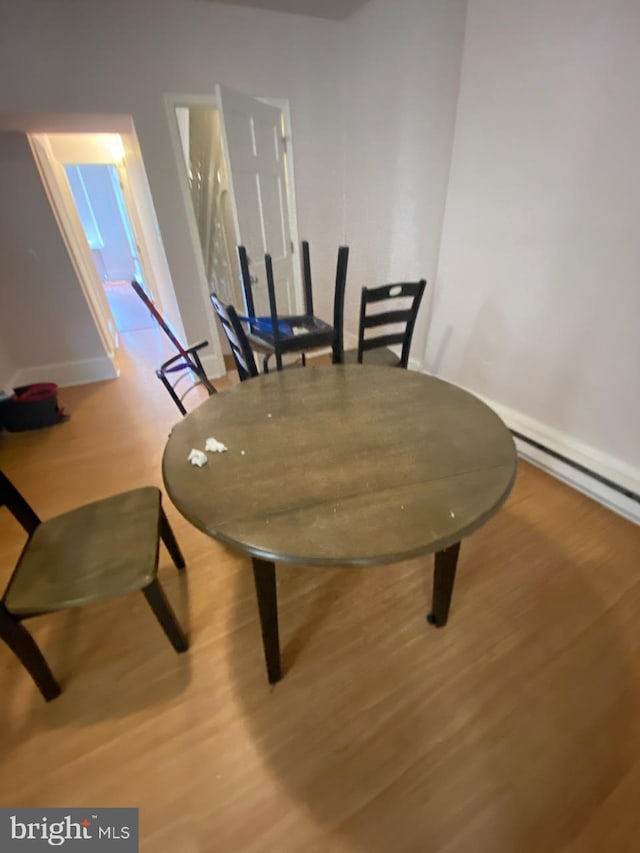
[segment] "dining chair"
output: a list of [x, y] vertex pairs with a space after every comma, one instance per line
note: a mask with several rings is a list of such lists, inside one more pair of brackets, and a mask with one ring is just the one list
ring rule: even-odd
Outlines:
[[43, 522], [6, 475], [0, 470], [0, 506], [6, 506], [27, 533], [28, 538], [0, 602], [0, 636], [26, 668], [45, 699], [49, 702], [60, 694], [61, 690], [37, 644], [21, 622], [27, 618], [95, 603], [134, 591], [141, 590], [174, 649], [179, 653], [188, 650], [188, 641], [158, 580], [159, 539], [163, 541], [176, 567], [185, 569], [184, 559], [161, 505], [161, 493], [156, 487], [143, 487], [84, 505]]
[[268, 317], [256, 317], [247, 253], [244, 246], [237, 246], [241, 282], [243, 286], [249, 328], [248, 339], [252, 348], [264, 354], [263, 363], [264, 372], [268, 372], [269, 358], [274, 354], [278, 371], [283, 368], [282, 355], [299, 352], [305, 362], [305, 353], [327, 347], [331, 347], [333, 363], [341, 363], [343, 355], [343, 313], [349, 250], [346, 246], [339, 247], [336, 272], [333, 325], [327, 323], [314, 315], [309, 260], [308, 243], [303, 243], [303, 277], [305, 296], [305, 315], [279, 317], [271, 255], [265, 255], [265, 265], [270, 313]]
[[[370, 288], [362, 288], [357, 350], [349, 350], [344, 355], [344, 363], [366, 363], [407, 368], [412, 340], [417, 316], [426, 285], [426, 280], [422, 279], [420, 281], [391, 284]], [[392, 308], [385, 306], [385, 310], [370, 312], [368, 307], [383, 302], [397, 302]], [[400, 357], [388, 347], [401, 345]], [[377, 332], [371, 335], [367, 332], [372, 328]], [[383, 329], [391, 325], [392, 329]], [[402, 307], [396, 306], [399, 301]]]
[[257, 376], [258, 372], [253, 353], [241, 322], [233, 306], [222, 303], [215, 294], [210, 294], [210, 299], [224, 331], [230, 346], [240, 381], [245, 381], [250, 378]]
[[[183, 402], [187, 394], [200, 384], [204, 387], [209, 395], [217, 393], [207, 376], [199, 355], [199, 351], [208, 346], [208, 341], [203, 341], [193, 346], [183, 347], [151, 298], [138, 281], [132, 279], [131, 286], [145, 305], [178, 352], [178, 354], [165, 361], [155, 372], [157, 377], [163, 384], [182, 415], [186, 415], [187, 411]], [[195, 381], [184, 390], [180, 389], [182, 393], [178, 394], [178, 385], [184, 378], [195, 377]]]

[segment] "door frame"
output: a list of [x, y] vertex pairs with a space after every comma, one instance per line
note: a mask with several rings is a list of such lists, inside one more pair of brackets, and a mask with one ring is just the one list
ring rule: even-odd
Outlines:
[[42, 183], [71, 262], [83, 292], [102, 344], [109, 359], [113, 362], [119, 345], [119, 333], [105, 294], [80, 218], [63, 165], [57, 159], [53, 153], [46, 133], [28, 133], [27, 137]]
[[[120, 186], [124, 208], [138, 252], [138, 258], [146, 288], [170, 326], [179, 337], [184, 334], [178, 308], [174, 323], [167, 317], [156, 276], [162, 276], [165, 284], [173, 292], [173, 283], [153, 259], [152, 252], [165, 254], [158, 236], [159, 248], [147, 242], [155, 240], [157, 231], [152, 220], [155, 214], [144, 208], [145, 200], [140, 196], [146, 192], [133, 170], [143, 166], [134, 130], [118, 133], [118, 144], [107, 154], [108, 142], [99, 142], [95, 150], [100, 152], [84, 154], [84, 146], [91, 152], [93, 143], [98, 136], [114, 136], [113, 133], [87, 133], [70, 130], [62, 137], [67, 137], [66, 144], [55, 139], [60, 133], [26, 133], [52, 211], [106, 353], [114, 363], [120, 341], [119, 331], [107, 300], [103, 285], [84, 231], [64, 166], [70, 164], [95, 164], [113, 166]], [[68, 144], [71, 137], [88, 137], [79, 141], [80, 155], [68, 158], [56, 150], [56, 146]], [[128, 171], [128, 164], [132, 168], [132, 176]]]
[[[209, 107], [220, 112], [220, 105], [217, 95], [180, 94], [171, 92], [163, 94], [172, 144], [180, 175], [181, 190], [193, 249], [196, 255], [198, 268], [200, 272], [200, 284], [207, 307], [207, 316], [211, 315], [208, 286], [196, 220], [189, 189], [188, 177], [186, 169], [176, 113], [176, 107]], [[293, 141], [291, 122], [290, 104], [288, 99], [257, 97], [255, 99], [280, 109], [283, 119], [285, 142], [285, 153], [286, 185], [291, 237], [293, 245], [293, 258], [294, 306], [297, 313], [304, 312], [304, 297], [302, 277], [294, 172]], [[229, 193], [233, 208], [233, 215], [237, 234], [238, 232], [238, 218], [233, 193]], [[230, 175], [229, 165], [227, 161], [227, 170]]]
[[134, 265], [134, 274], [138, 279], [138, 271], [145, 284], [151, 291], [154, 299], [160, 308], [162, 304], [153, 276], [149, 284], [146, 280], [145, 269], [150, 269], [150, 263], [145, 263], [144, 256], [147, 247], [140, 244], [136, 236], [142, 230], [134, 225], [135, 213], [135, 206], [129, 202], [130, 192], [127, 173], [125, 168], [121, 168], [120, 164], [107, 164], [113, 166], [113, 170], [108, 171], [119, 213], [125, 226], [125, 234]]

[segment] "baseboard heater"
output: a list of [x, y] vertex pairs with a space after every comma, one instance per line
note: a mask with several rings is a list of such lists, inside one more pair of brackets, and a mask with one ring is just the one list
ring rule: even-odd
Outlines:
[[530, 445], [567, 465], [599, 482], [609, 488], [640, 504], [640, 495], [634, 492], [630, 489], [607, 478], [598, 473], [531, 438], [523, 434], [512, 429], [511, 434], [516, 438]]

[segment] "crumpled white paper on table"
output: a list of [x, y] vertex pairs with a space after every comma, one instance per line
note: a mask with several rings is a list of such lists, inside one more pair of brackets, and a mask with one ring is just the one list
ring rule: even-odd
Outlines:
[[[207, 464], [208, 461], [206, 453], [193, 447], [188, 456], [188, 460], [193, 466], [202, 467]], [[205, 451], [211, 453], [218, 453], [225, 452], [229, 449], [223, 443], [212, 437], [211, 437], [206, 440], [205, 447]]]
[[228, 448], [221, 442], [212, 437], [211, 437], [206, 440], [205, 447], [205, 451], [210, 452], [225, 452]]
[[207, 457], [205, 453], [197, 449], [193, 448], [190, 452], [188, 456], [188, 461], [193, 465], [198, 467], [202, 467], [208, 462]]

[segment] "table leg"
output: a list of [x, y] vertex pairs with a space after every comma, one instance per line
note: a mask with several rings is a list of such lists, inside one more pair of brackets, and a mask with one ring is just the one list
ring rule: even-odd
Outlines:
[[444, 627], [447, 623], [457, 564], [460, 547], [460, 541], [442, 551], [436, 552], [435, 557], [432, 605], [432, 610], [427, 617], [428, 622], [437, 627]]
[[254, 578], [259, 611], [266, 666], [269, 683], [274, 684], [281, 679], [281, 671], [277, 603], [277, 597], [275, 567], [274, 563], [255, 558], [252, 558]]

